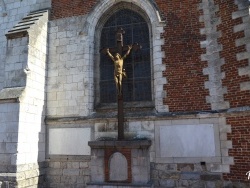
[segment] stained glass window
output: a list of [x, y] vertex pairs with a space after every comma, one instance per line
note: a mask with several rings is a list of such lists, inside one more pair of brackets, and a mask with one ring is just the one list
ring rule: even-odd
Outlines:
[[[124, 102], [141, 101], [152, 101], [151, 92], [151, 71], [150, 54], [149, 31], [148, 26], [145, 20], [137, 13], [127, 9], [116, 12], [107, 20], [102, 30], [101, 37], [101, 48], [111, 48], [116, 47], [116, 40], [115, 36], [117, 29], [121, 27], [126, 32], [123, 36], [123, 41], [124, 46], [136, 43], [139, 43], [142, 47], [142, 49], [137, 51], [132, 51], [128, 57], [124, 61], [124, 66], [127, 76], [128, 77], [123, 79], [123, 89], [122, 87]], [[116, 90], [114, 78], [114, 66], [112, 61], [106, 54], [101, 54], [100, 61], [100, 103], [112, 103], [116, 102]]]

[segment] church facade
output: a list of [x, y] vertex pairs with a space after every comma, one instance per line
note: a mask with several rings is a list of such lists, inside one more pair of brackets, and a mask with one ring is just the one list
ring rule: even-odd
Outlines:
[[[249, 187], [250, 153], [250, 2], [246, 0], [193, 0], [175, 1], [153, 0], [24, 0], [0, 0], [0, 170], [0, 188], [7, 187], [27, 188], [40, 187], [46, 188], [123, 187], [193, 187], [206, 188], [235, 187], [240, 188]], [[114, 78], [114, 65], [103, 49], [114, 49], [117, 44], [116, 32], [120, 27], [124, 30], [122, 41], [124, 45], [140, 45], [142, 49], [131, 51], [124, 61], [123, 68], [127, 78], [123, 79], [122, 89], [124, 101], [124, 122], [125, 140], [151, 141], [147, 153], [143, 148], [137, 152], [132, 152], [130, 157], [136, 159], [119, 164], [102, 158], [106, 154], [89, 146], [90, 141], [116, 141], [118, 130], [116, 88]], [[128, 168], [129, 182], [105, 181], [106, 169], [114, 163], [117, 168]], [[127, 157], [126, 152], [117, 152], [115, 159]]]

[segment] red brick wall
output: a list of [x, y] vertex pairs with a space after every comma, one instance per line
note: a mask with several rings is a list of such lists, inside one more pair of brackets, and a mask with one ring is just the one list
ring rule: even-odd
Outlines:
[[246, 172], [250, 171], [250, 115], [246, 116], [234, 116], [227, 118], [227, 124], [230, 124], [232, 129], [232, 133], [228, 134], [228, 140], [232, 140], [233, 148], [229, 150], [229, 155], [234, 157], [234, 162], [235, 164], [230, 166], [230, 174], [224, 174], [224, 178], [225, 180], [236, 181], [241, 181], [246, 182], [246, 181], [250, 182], [247, 179]]
[[[200, 42], [206, 40], [206, 36], [200, 34], [200, 29], [204, 28], [204, 24], [199, 21], [199, 17], [204, 12], [198, 10], [198, 6], [202, 1], [198, 0], [168, 1], [164, 0], [155, 0], [166, 20], [166, 26], [162, 36], [166, 43], [161, 47], [165, 52], [165, 58], [163, 62], [166, 66], [166, 70], [162, 74], [167, 77], [167, 83], [164, 87], [168, 95], [164, 100], [164, 104], [168, 105], [171, 112], [176, 111], [190, 111], [211, 110], [211, 105], [206, 103], [206, 96], [209, 96], [209, 90], [204, 88], [204, 83], [208, 80], [208, 76], [203, 74], [203, 68], [207, 68], [207, 62], [201, 61], [200, 56], [206, 53], [205, 49], [200, 49]], [[232, 12], [237, 11], [238, 7], [234, 3], [234, 1], [229, 1], [215, 0], [215, 4], [219, 6], [220, 9], [217, 16], [221, 18], [222, 22], [217, 29], [222, 32], [222, 37], [217, 41], [224, 46], [220, 54], [221, 58], [225, 58], [225, 65], [222, 66], [222, 71], [225, 72], [226, 77], [222, 82], [222, 86], [227, 87], [228, 93], [224, 97], [225, 101], [230, 101], [230, 107], [237, 107], [250, 105], [250, 91], [240, 91], [240, 83], [250, 80], [249, 76], [238, 76], [238, 68], [247, 66], [248, 60], [236, 61], [236, 53], [247, 51], [245, 46], [235, 47], [235, 40], [244, 36], [244, 32], [233, 33], [233, 27], [242, 22], [240, 18], [232, 20]], [[52, 4], [51, 19], [54, 19], [67, 17], [88, 14], [98, 0], [52, 0]]]
[[75, 16], [84, 15], [90, 12], [90, 11], [95, 4], [96, 4], [97, 0], [52, 0], [52, 4], [51, 17], [52, 20], [55, 19], [68, 17]]
[[240, 76], [238, 74], [238, 68], [242, 67], [246, 67], [248, 65], [248, 61], [246, 60], [237, 61], [236, 56], [237, 53], [243, 52], [247, 51], [245, 45], [239, 46], [241, 47], [236, 47], [235, 43], [236, 39], [243, 38], [245, 33], [243, 31], [235, 33], [233, 31], [234, 26], [242, 23], [242, 18], [232, 19], [232, 13], [238, 10], [238, 6], [234, 4], [234, 1], [229, 1], [225, 2], [220, 0], [215, 0], [215, 4], [218, 4], [220, 9], [218, 16], [221, 17], [222, 24], [219, 25], [218, 30], [222, 32], [222, 37], [217, 41], [223, 45], [223, 49], [220, 54], [221, 58], [225, 58], [225, 63], [222, 67], [222, 71], [224, 71], [226, 76], [223, 80], [222, 85], [227, 87], [228, 94], [225, 94], [224, 97], [225, 101], [229, 101], [231, 108], [250, 105], [250, 91], [240, 91], [240, 83], [250, 81], [250, 79], [248, 75]]
[[167, 83], [164, 88], [167, 92], [167, 97], [163, 102], [169, 106], [170, 111], [186, 111], [207, 110], [211, 109], [210, 105], [206, 103], [206, 98], [209, 94], [209, 91], [204, 87], [204, 83], [208, 80], [208, 76], [203, 76], [203, 68], [207, 67], [207, 63], [201, 61], [200, 56], [206, 53], [205, 50], [200, 48], [200, 41], [206, 40], [205, 36], [200, 36], [200, 28], [204, 28], [204, 24], [199, 21], [199, 16], [203, 14], [203, 12], [198, 10], [198, 6], [201, 1], [197, 0], [171, 1], [157, 0], [156, 1], [159, 7], [164, 15], [166, 22], [165, 32], [162, 37], [165, 39], [165, 44], [162, 48], [165, 52], [165, 58], [163, 63], [166, 64], [166, 70], [163, 75], [167, 77]]

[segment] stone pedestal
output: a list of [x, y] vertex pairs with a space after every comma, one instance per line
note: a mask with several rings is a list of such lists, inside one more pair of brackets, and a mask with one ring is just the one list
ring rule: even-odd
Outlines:
[[88, 185], [88, 188], [101, 188], [105, 186], [112, 187], [127, 187], [125, 188], [134, 187], [151, 187], [150, 178], [150, 169], [149, 148], [151, 145], [151, 140], [134, 140], [132, 141], [92, 141], [88, 143], [91, 148], [91, 163], [90, 167], [91, 171], [91, 181]]

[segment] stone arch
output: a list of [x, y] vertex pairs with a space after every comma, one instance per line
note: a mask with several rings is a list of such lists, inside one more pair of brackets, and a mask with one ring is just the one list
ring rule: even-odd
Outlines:
[[[123, 86], [124, 101], [127, 106], [135, 106], [135, 102], [143, 106], [152, 106], [152, 81], [151, 77], [152, 73], [151, 65], [152, 61], [151, 56], [151, 44], [148, 18], [144, 19], [142, 15], [125, 7], [118, 8], [119, 4], [108, 18], [109, 19], [104, 21], [105, 25], [97, 29], [95, 39], [97, 41], [96, 46], [96, 50], [107, 47], [116, 47], [114, 35], [116, 28], [121, 26], [125, 31], [124, 38], [123, 36], [125, 46], [129, 44], [138, 43], [142, 46], [142, 50], [135, 52], [134, 50], [129, 57], [125, 59], [123, 68], [127, 73], [127, 78], [124, 79]], [[107, 56], [99, 54], [100, 60], [97, 61], [95, 69], [97, 77], [96, 78], [96, 104], [103, 104], [108, 103], [115, 107], [116, 98], [115, 85], [113, 75], [113, 66], [109, 65], [110, 60]], [[103, 75], [102, 78], [98, 76]]]
[[[169, 107], [163, 104], [163, 98], [165, 97], [166, 93], [163, 88], [163, 85], [166, 84], [166, 78], [161, 74], [165, 69], [165, 65], [161, 64], [165, 54], [161, 49], [161, 47], [164, 43], [164, 39], [161, 38], [161, 34], [164, 30], [163, 28], [165, 23], [161, 21], [159, 14], [156, 8], [151, 2], [142, 0], [135, 1], [131, 0], [123, 1], [125, 0], [121, 0], [113, 1], [105, 0], [96, 5], [96, 6], [88, 16], [85, 23], [86, 28], [85, 33], [87, 34], [87, 38], [89, 45], [89, 61], [93, 71], [96, 70], [94, 66], [99, 60], [98, 53], [99, 55], [98, 42], [99, 42], [100, 30], [105, 22], [113, 12], [125, 8], [132, 10], [140, 14], [144, 19], [148, 21], [149, 25], [149, 29], [151, 34], [151, 43], [152, 75], [153, 97], [154, 104], [156, 111], [161, 112], [167, 112]], [[99, 75], [95, 72], [93, 72], [93, 86], [94, 84], [94, 79], [95, 75]], [[97, 93], [98, 96], [98, 90], [96, 93], [93, 90], [93, 96]]]
[[[108, 14], [109, 14], [109, 12], [118, 8], [121, 9], [121, 7], [128, 8], [132, 10], [138, 10], [143, 11], [145, 15], [147, 15], [150, 20], [152, 24], [156, 25], [162, 22], [158, 11], [153, 5], [153, 4], [147, 1], [143, 0], [139, 0], [135, 1], [131, 0], [126, 0], [128, 1], [122, 0], [112, 1], [108, 0], [104, 0], [98, 4], [92, 11], [88, 16], [87, 21], [88, 28], [87, 31], [90, 36], [94, 37], [96, 27], [100, 21], [103, 17], [103, 15]], [[121, 5], [119, 6], [115, 6], [119, 4]]]

